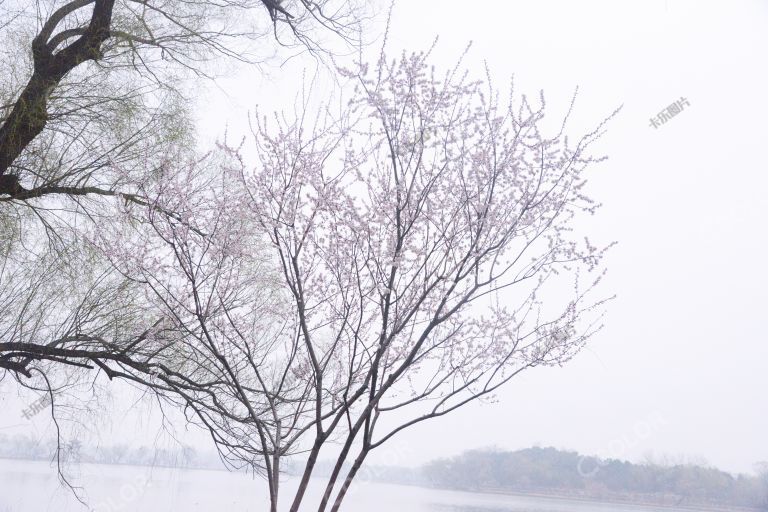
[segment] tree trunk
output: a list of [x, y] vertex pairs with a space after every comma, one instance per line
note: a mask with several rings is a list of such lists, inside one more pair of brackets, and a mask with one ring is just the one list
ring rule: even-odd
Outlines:
[[295, 495], [294, 499], [289, 512], [297, 512], [305, 494], [310, 478], [318, 457], [320, 449], [323, 443], [323, 439], [317, 438], [311, 451], [304, 470], [301, 481]]
[[277, 512], [278, 499], [279, 495], [279, 488], [280, 466], [280, 455], [278, 451], [279, 450], [275, 450], [275, 454], [273, 455], [272, 474], [273, 483], [270, 490], [271, 494], [270, 512]]
[[[4, 174], [23, 150], [44, 128], [48, 120], [47, 103], [49, 91], [57, 85], [58, 80], [47, 77], [36, 71], [32, 76], [17, 100], [10, 114], [0, 129], [0, 175]], [[0, 193], [11, 193], [10, 191], [0, 190]]]
[[0, 175], [4, 175], [8, 169], [27, 146], [44, 129], [48, 119], [47, 104], [50, 93], [69, 72], [80, 64], [89, 60], [98, 60], [101, 56], [101, 44], [110, 37], [110, 28], [115, 0], [95, 0], [94, 7], [90, 22], [83, 34], [73, 43], [55, 54], [48, 44], [48, 40], [59, 21], [72, 11], [91, 2], [74, 2], [61, 8], [55, 12], [32, 42], [32, 52], [34, 63], [34, 71], [7, 118], [0, 128]]
[[357, 457], [344, 482], [337, 496], [331, 509], [331, 512], [338, 512], [342, 502], [350, 486], [368, 453], [368, 450], [363, 450]]
[[333, 489], [346, 459], [353, 442], [360, 428], [361, 424], [357, 424], [348, 435], [344, 446], [337, 459], [336, 464], [327, 484], [324, 494], [318, 509], [319, 512], [324, 512], [325, 509], [330, 500]]

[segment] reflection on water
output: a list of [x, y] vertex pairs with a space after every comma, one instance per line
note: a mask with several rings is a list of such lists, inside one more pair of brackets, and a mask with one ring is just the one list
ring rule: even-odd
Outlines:
[[[57, 480], [55, 468], [44, 462], [0, 460], [0, 512], [221, 512], [256, 512], [268, 509], [263, 482], [246, 475], [220, 471], [99, 465], [84, 465], [71, 468], [71, 477], [87, 507], [78, 502], [71, 490], [63, 488]], [[457, 492], [387, 484], [361, 482], [351, 488], [343, 510], [347, 512], [649, 512], [676, 512], [669, 508], [643, 507], [518, 496]], [[309, 488], [305, 510], [315, 510], [322, 490], [322, 482], [317, 482]], [[280, 487], [288, 497], [295, 488], [295, 480], [287, 479]], [[282, 511], [288, 509], [288, 503], [283, 503]]]

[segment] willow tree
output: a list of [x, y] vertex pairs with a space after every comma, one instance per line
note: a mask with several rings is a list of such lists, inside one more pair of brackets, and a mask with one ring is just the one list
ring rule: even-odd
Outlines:
[[[137, 217], [124, 220], [131, 224], [150, 210], [181, 222], [181, 213], [161, 208], [158, 196], [170, 160], [197, 159], [191, 97], [200, 81], [211, 77], [229, 64], [266, 65], [278, 49], [320, 55], [339, 41], [345, 44], [358, 39], [360, 3], [343, 1], [207, 0], [188, 2], [165, 0], [0, 0], [0, 280], [0, 381], [13, 378], [19, 385], [50, 394], [53, 412], [60, 411], [67, 390], [81, 382], [89, 386], [101, 375], [125, 380], [163, 396], [169, 393], [182, 403], [193, 403], [209, 391], [206, 382], [195, 381], [195, 369], [184, 365], [184, 356], [173, 343], [186, 334], [145, 299], [146, 283], [125, 278], [91, 243], [87, 234], [100, 226], [115, 208], [134, 205]], [[193, 229], [197, 219], [185, 218], [184, 222]]]
[[[116, 203], [128, 203], [150, 209], [156, 184], [169, 154], [183, 159], [195, 151], [190, 94], [197, 78], [211, 77], [227, 61], [258, 65], [277, 47], [322, 53], [328, 33], [347, 42], [357, 38], [359, 6], [351, 2], [252, 0], [204, 0], [184, 3], [173, 0], [47, 0], [35, 2], [4, 0], [0, 2], [0, 63], [3, 73], [0, 83], [0, 288], [0, 370], [28, 384], [32, 375], [61, 365], [99, 370], [116, 359], [133, 365], [136, 372], [146, 370], [146, 354], [133, 357], [154, 321], [147, 323], [143, 304], [128, 304], [137, 286], [114, 273], [110, 263], [91, 250], [82, 235], [89, 225], [95, 225]], [[161, 214], [173, 217], [178, 214], [165, 209]]]

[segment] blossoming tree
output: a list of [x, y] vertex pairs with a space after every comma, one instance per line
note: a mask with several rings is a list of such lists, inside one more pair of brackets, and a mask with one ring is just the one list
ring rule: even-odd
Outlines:
[[[566, 363], [600, 327], [605, 297], [594, 295], [603, 273], [603, 250], [574, 234], [574, 221], [598, 208], [585, 191], [586, 170], [602, 159], [590, 155], [587, 148], [600, 136], [606, 121], [573, 142], [564, 135], [566, 123], [549, 136], [543, 131], [544, 106], [511, 94], [505, 103], [488, 79], [473, 81], [457, 68], [439, 77], [428, 64], [428, 55], [421, 52], [389, 62], [382, 56], [372, 71], [366, 64], [340, 71], [354, 89], [342, 94], [341, 109], [321, 108], [315, 117], [304, 107], [295, 118], [259, 119], [254, 125], [256, 165], [247, 163], [241, 147], [221, 146], [218, 183], [199, 186], [192, 175], [170, 173], [175, 193], [158, 195], [175, 201], [146, 211], [180, 211], [180, 217], [153, 215], [133, 233], [119, 232], [120, 243], [104, 242], [124, 272], [148, 284], [159, 309], [181, 334], [187, 358], [212, 386], [183, 397], [228, 455], [266, 471], [273, 511], [277, 509], [281, 458], [300, 451], [307, 454], [298, 489], [291, 501], [292, 512], [305, 506], [305, 492], [322, 449], [331, 443], [339, 446], [338, 456], [317, 510], [338, 510], [367, 455], [409, 427], [445, 415], [473, 401], [490, 397], [524, 369]], [[158, 376], [168, 384], [172, 376]]]

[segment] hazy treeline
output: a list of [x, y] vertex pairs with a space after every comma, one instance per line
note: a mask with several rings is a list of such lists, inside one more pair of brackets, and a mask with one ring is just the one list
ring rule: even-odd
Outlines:
[[[605, 460], [556, 449], [535, 447], [517, 451], [472, 450], [455, 457], [435, 460], [419, 468], [366, 465], [360, 471], [360, 481], [374, 481], [472, 491], [538, 493], [608, 501], [612, 500], [671, 505], [739, 506], [768, 511], [768, 468], [757, 475], [733, 475], [715, 468], [692, 464], [638, 464], [612, 459]], [[133, 447], [123, 444], [95, 447], [87, 447], [75, 441], [61, 447], [63, 458], [72, 462], [217, 469], [225, 467], [214, 452], [203, 452], [189, 446], [170, 448], [141, 446]], [[22, 434], [11, 436], [0, 434], [0, 458], [51, 460], [57, 449], [55, 441], [41, 441]], [[301, 476], [302, 460], [291, 460], [284, 468], [285, 475]], [[317, 462], [317, 475], [322, 477], [332, 473], [333, 461]]]
[[423, 467], [424, 477], [432, 486], [465, 490], [539, 492], [598, 499], [617, 499], [631, 501], [683, 505], [720, 505], [753, 507], [768, 511], [768, 475], [764, 474], [758, 476], [742, 475], [734, 476], [718, 469], [690, 464], [666, 466], [654, 464], [635, 464], [624, 461], [583, 456], [575, 452], [536, 447], [512, 452], [488, 450], [474, 450], [452, 458], [435, 460]]
[[[76, 440], [61, 445], [61, 455], [66, 461], [84, 463], [123, 464], [149, 466], [223, 469], [222, 464], [215, 453], [200, 451], [190, 446], [182, 446], [171, 448], [140, 446], [130, 446], [126, 444], [120, 444], [96, 447], [86, 446]], [[0, 458], [39, 460], [50, 460], [56, 455], [57, 445], [55, 440], [41, 440], [22, 434], [10, 436], [0, 433]]]
[[[105, 445], [95, 447], [86, 445], [75, 440], [61, 446], [62, 456], [67, 462], [106, 464], [122, 464], [142, 466], [151, 466], [210, 469], [226, 469], [215, 452], [208, 450], [200, 450], [188, 445], [165, 448], [155, 446], [119, 444]], [[23, 434], [8, 435], [0, 433], [0, 458], [50, 461], [56, 456], [57, 444], [55, 439], [41, 439]], [[360, 472], [363, 480], [408, 484], [426, 484], [420, 468], [407, 468], [392, 466], [376, 466], [368, 465]], [[283, 467], [283, 472], [288, 475], [301, 475], [305, 459], [289, 460]], [[331, 460], [322, 460], [317, 462], [316, 474], [321, 477], [331, 475], [335, 462]]]

